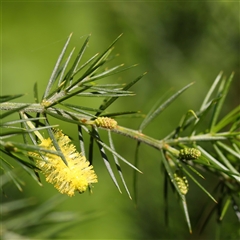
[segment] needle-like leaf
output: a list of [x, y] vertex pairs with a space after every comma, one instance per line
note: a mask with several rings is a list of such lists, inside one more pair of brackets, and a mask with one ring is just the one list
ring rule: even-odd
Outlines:
[[0, 96], [0, 103], [7, 102], [8, 102], [14, 99], [24, 96], [24, 94], [18, 94], [16, 95], [6, 95]]
[[118, 189], [120, 193], [122, 193], [115, 176], [110, 164], [108, 158], [106, 154], [102, 143], [103, 143], [96, 129], [94, 127], [93, 129], [93, 133], [97, 142], [100, 152], [101, 155], [105, 165], [109, 173], [111, 178]]
[[139, 128], [141, 130], [142, 130], [155, 118], [164, 110], [165, 110], [168, 105], [170, 104], [179, 96], [186, 90], [191, 86], [194, 84], [192, 83], [189, 84], [177, 92], [168, 99], [163, 103], [160, 104], [162, 105], [156, 106], [156, 109], [154, 111], [152, 110], [150, 115], [147, 115], [147, 116], [143, 121]]
[[64, 46], [60, 55], [59, 56], [52, 73], [45, 91], [42, 99], [48, 98], [46, 97], [48, 96], [50, 92], [52, 87], [56, 80], [58, 75], [60, 66], [63, 58], [64, 56], [69, 43], [72, 35], [72, 33], [71, 33], [66, 42]]
[[216, 124], [221, 110], [226, 97], [230, 87], [231, 83], [233, 79], [234, 74], [232, 73], [226, 82], [225, 81], [221, 82], [223, 83], [219, 88], [219, 96], [221, 96], [220, 100], [218, 102], [215, 107], [211, 123], [210, 128], [210, 132], [212, 132]]
[[[132, 199], [131, 195], [129, 191], [123, 175], [120, 164], [118, 160], [118, 157], [117, 156], [113, 154], [113, 156], [115, 163], [116, 166], [121, 179], [125, 189], [130, 199]], [[111, 134], [110, 130], [109, 132], [108, 130], [108, 134], [110, 146], [115, 152], [115, 149], [113, 141]]]

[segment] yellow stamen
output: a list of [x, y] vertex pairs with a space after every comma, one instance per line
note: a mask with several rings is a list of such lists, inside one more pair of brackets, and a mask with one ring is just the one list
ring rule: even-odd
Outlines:
[[[44, 152], [41, 152], [41, 155], [44, 156], [44, 160], [38, 160], [42, 157], [37, 153], [32, 154], [32, 156], [36, 156], [36, 165], [42, 172], [45, 176], [47, 182], [52, 183], [59, 192], [72, 196], [74, 195], [75, 191], [82, 193], [93, 183], [97, 183], [97, 176], [94, 171], [93, 168], [83, 155], [77, 151], [75, 146], [72, 144], [70, 139], [60, 131], [56, 130], [54, 134], [60, 148], [67, 161], [68, 165], [67, 167], [61, 158], [61, 157], [57, 155]], [[43, 147], [47, 149], [56, 151], [55, 147], [54, 147], [50, 138], [46, 139], [42, 139], [39, 146]]]

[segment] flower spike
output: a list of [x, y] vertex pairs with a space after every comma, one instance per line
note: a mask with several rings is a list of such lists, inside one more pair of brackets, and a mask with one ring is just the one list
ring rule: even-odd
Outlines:
[[174, 173], [174, 178], [180, 191], [183, 195], [186, 195], [189, 189], [189, 187], [187, 179], [185, 176], [181, 176], [176, 173]]
[[114, 129], [117, 125], [117, 121], [114, 120], [114, 119], [107, 117], [99, 117], [94, 121], [96, 125], [96, 126], [105, 128], [110, 129]]
[[185, 149], [181, 149], [179, 153], [179, 159], [182, 160], [193, 160], [197, 159], [201, 156], [201, 152], [197, 149], [193, 148], [183, 148]]
[[[94, 171], [92, 166], [81, 153], [77, 152], [76, 148], [71, 142], [68, 136], [64, 135], [61, 130], [55, 130], [54, 135], [68, 163], [68, 166], [65, 165], [60, 156], [53, 154], [44, 152], [38, 153], [32, 153], [31, 155], [36, 157], [36, 165], [42, 172], [45, 176], [47, 182], [52, 183], [57, 190], [61, 193], [70, 196], [74, 196], [75, 191], [81, 193], [85, 192], [88, 187], [91, 187], [91, 183], [97, 183], [97, 176]], [[54, 147], [50, 138], [46, 139], [42, 139], [39, 145], [40, 146], [49, 150], [56, 150]], [[44, 156], [45, 160], [41, 160], [41, 155]]]

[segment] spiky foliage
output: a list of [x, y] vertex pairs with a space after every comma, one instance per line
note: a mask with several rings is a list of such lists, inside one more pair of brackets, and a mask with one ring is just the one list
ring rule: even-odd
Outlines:
[[[82, 212], [81, 216], [78, 213], [69, 211], [56, 211], [56, 207], [65, 201], [66, 197], [63, 195], [55, 195], [46, 201], [40, 204], [36, 199], [30, 198], [18, 199], [10, 200], [7, 198], [2, 200], [0, 204], [1, 214], [0, 222], [1, 226], [1, 240], [16, 239], [50, 239], [59, 238], [61, 234], [67, 228], [71, 228], [75, 224], [81, 224], [81, 222], [92, 219], [96, 219], [97, 213]], [[11, 180], [11, 175], [14, 175], [14, 171], [10, 171], [0, 176], [0, 185], [2, 189], [6, 184], [10, 184]], [[32, 232], [31, 229], [35, 229]]]
[[[187, 191], [197, 186], [215, 202], [215, 208], [221, 221], [229, 206], [229, 201], [233, 201], [233, 210], [239, 218], [239, 209], [235, 203], [239, 196], [240, 177], [239, 170], [240, 148], [239, 142], [240, 138], [239, 130], [240, 110], [239, 106], [231, 110], [223, 119], [218, 118], [233, 79], [233, 74], [228, 78], [224, 78], [221, 73], [217, 76], [198, 111], [189, 110], [181, 119], [178, 126], [164, 138], [160, 140], [148, 136], [143, 133], [145, 127], [192, 85], [191, 83], [179, 90], [165, 101], [154, 106], [146, 116], [137, 131], [118, 125], [113, 118], [117, 116], [127, 114], [138, 115], [138, 112], [117, 112], [106, 115], [106, 109], [119, 98], [134, 95], [129, 89], [143, 77], [145, 73], [126, 85], [122, 85], [114, 83], [104, 84], [97, 84], [99, 80], [116, 73], [129, 69], [130, 67], [124, 68], [122, 64], [111, 68], [101, 68], [113, 58], [111, 55], [114, 44], [118, 41], [119, 37], [100, 55], [95, 55], [86, 62], [81, 64], [83, 54], [87, 47], [89, 41], [88, 37], [71, 65], [74, 49], [64, 61], [63, 61], [71, 36], [70, 34], [57, 61], [44, 93], [40, 102], [27, 104], [9, 102], [22, 96], [2, 96], [0, 109], [7, 111], [1, 115], [1, 127], [2, 131], [1, 135], [0, 148], [2, 154], [1, 161], [1, 166], [4, 171], [8, 171], [10, 167], [6, 156], [10, 156], [20, 164], [35, 180], [39, 183], [39, 170], [45, 171], [43, 167], [36, 163], [37, 161], [46, 162], [51, 161], [48, 156], [56, 155], [58, 160], [71, 172], [71, 165], [69, 161], [70, 152], [66, 153], [54, 134], [53, 127], [49, 122], [49, 116], [68, 122], [76, 126], [78, 130], [82, 157], [86, 155], [84, 138], [82, 133], [83, 129], [90, 137], [89, 152], [88, 160], [93, 164], [93, 143], [97, 144], [104, 164], [110, 176], [117, 188], [121, 192], [119, 184], [110, 163], [109, 155], [112, 155], [122, 182], [130, 198], [130, 194], [121, 169], [120, 160], [134, 169], [136, 173], [141, 172], [137, 167], [138, 160], [140, 162], [138, 151], [141, 144], [146, 144], [158, 150], [163, 165], [171, 186], [175, 189], [181, 200], [189, 230], [192, 232], [186, 198]], [[132, 164], [115, 150], [114, 142], [111, 136], [112, 132], [137, 140], [136, 163]], [[215, 175], [219, 180], [217, 188], [221, 194], [217, 198], [200, 184], [199, 178], [204, 178], [204, 171]], [[88, 106], [76, 105], [67, 103], [68, 98], [79, 97], [104, 97], [103, 101], [98, 108], [92, 108]], [[42, 130], [47, 131], [52, 144], [49, 149], [35, 141], [35, 136]], [[3, 120], [15, 112], [20, 112], [20, 119], [9, 122]], [[108, 131], [109, 144], [101, 139], [98, 129]], [[23, 143], [12, 141], [12, 136], [23, 135]], [[12, 176], [12, 180], [19, 187], [19, 180], [18, 176]], [[199, 125], [204, 121], [210, 122], [204, 129]], [[212, 148], [205, 149], [203, 142], [209, 142]], [[47, 169], [48, 173], [52, 170], [57, 177], [58, 168]], [[189, 187], [186, 179], [190, 179], [196, 184]], [[35, 99], [39, 99], [36, 85], [35, 84]], [[30, 152], [35, 152], [34, 157], [27, 158]], [[36, 127], [29, 127], [29, 121]], [[135, 174], [135, 185], [137, 179]], [[165, 188], [165, 199], [167, 199]], [[73, 175], [77, 177], [77, 172]], [[216, 204], [221, 201], [221, 205]]]

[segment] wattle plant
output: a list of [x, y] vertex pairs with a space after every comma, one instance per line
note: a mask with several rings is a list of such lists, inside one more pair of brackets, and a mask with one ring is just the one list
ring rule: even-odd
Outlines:
[[[140, 126], [137, 130], [121, 127], [114, 118], [126, 115], [139, 116], [138, 112], [131, 111], [106, 113], [106, 109], [120, 98], [135, 95], [129, 89], [143, 77], [145, 73], [126, 85], [117, 83], [100, 84], [99, 81], [111, 75], [127, 70], [133, 66], [124, 68], [122, 64], [111, 68], [103, 68], [108, 62], [114, 58], [111, 54], [114, 46], [119, 37], [100, 55], [95, 55], [85, 62], [81, 62], [88, 45], [89, 36], [85, 41], [74, 60], [72, 66], [70, 63], [74, 55], [73, 49], [64, 61], [64, 57], [72, 35], [70, 35], [60, 54], [41, 100], [38, 98], [37, 84], [34, 88], [34, 97], [36, 101], [32, 103], [10, 102], [21, 97], [23, 95], [5, 95], [0, 97], [1, 121], [0, 149], [1, 153], [1, 168], [6, 172], [11, 171], [9, 157], [13, 159], [41, 185], [39, 178], [43, 174], [48, 182], [53, 184], [61, 193], [72, 196], [77, 192], [81, 193], [92, 188], [92, 184], [97, 183], [97, 174], [94, 170], [93, 151], [93, 144], [96, 143], [100, 152], [103, 162], [110, 176], [117, 188], [121, 191], [115, 174], [109, 162], [109, 155], [112, 155], [122, 182], [130, 198], [132, 198], [126, 182], [120, 165], [121, 161], [133, 168], [136, 174], [141, 172], [138, 168], [138, 162], [142, 160], [137, 152], [142, 144], [146, 144], [158, 150], [165, 171], [166, 183], [165, 187], [173, 187], [181, 200], [189, 230], [192, 231], [186, 197], [188, 192], [195, 188], [199, 188], [215, 202], [216, 206], [209, 216], [215, 211], [218, 215], [218, 220], [221, 221], [228, 210], [232, 209], [238, 218], [240, 218], [239, 208], [236, 203], [240, 196], [240, 176], [239, 172], [240, 152], [240, 105], [231, 110], [221, 120], [219, 117], [233, 78], [233, 74], [228, 78], [223, 77], [221, 72], [216, 78], [202, 102], [201, 107], [197, 110], [189, 110], [181, 119], [178, 126], [164, 138], [159, 140], [144, 134], [144, 128], [193, 84], [191, 83], [181, 89], [166, 100], [154, 106], [144, 118]], [[111, 133], [119, 134], [134, 139], [137, 143], [136, 155], [134, 165], [127, 160], [115, 148]], [[79, 153], [67, 135], [62, 133], [61, 126], [51, 125], [49, 116], [73, 125], [78, 131], [80, 150]], [[217, 199], [200, 183], [199, 178], [204, 178], [205, 172], [215, 175], [219, 180], [216, 190], [221, 193]], [[67, 100], [78, 96], [99, 97], [105, 98], [96, 108], [68, 103]], [[19, 189], [22, 189], [19, 176], [11, 174], [11, 179]], [[104, 142], [99, 133], [99, 129], [107, 131], [109, 142]], [[19, 113], [19, 118], [11, 122], [6, 119], [15, 113]], [[82, 133], [84, 130], [90, 138], [90, 144], [86, 144]], [[12, 139], [16, 136], [22, 136], [23, 142], [16, 142]], [[206, 149], [202, 143], [208, 142], [210, 147]], [[43, 138], [40, 132], [44, 131], [47, 136]], [[204, 122], [205, 129], [198, 127]], [[167, 192], [165, 188], [164, 197], [167, 200]], [[188, 179], [195, 183], [189, 186]], [[88, 147], [88, 157], [85, 151]], [[134, 199], [138, 198], [134, 194]]]

